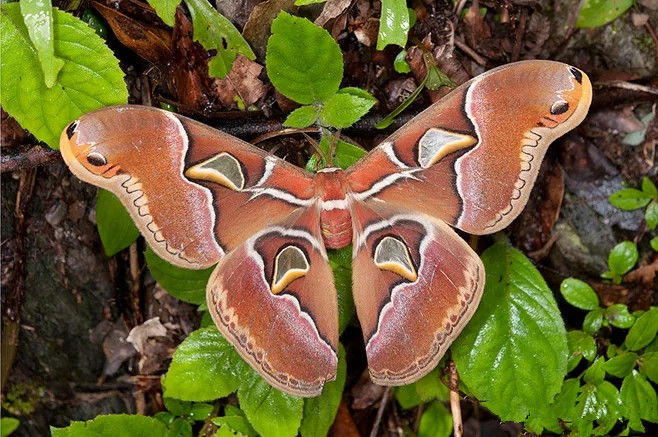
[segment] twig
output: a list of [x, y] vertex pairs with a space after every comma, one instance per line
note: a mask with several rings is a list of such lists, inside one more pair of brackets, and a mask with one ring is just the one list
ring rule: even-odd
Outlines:
[[375, 437], [377, 436], [384, 411], [388, 402], [391, 388], [390, 386], [387, 386], [382, 396], [380, 403], [374, 423], [370, 433], [370, 437]]
[[455, 46], [461, 50], [469, 56], [478, 64], [483, 67], [485, 67], [487, 63], [487, 60], [476, 52], [470, 47], [465, 43], [456, 38], [455, 37], [454, 42]]
[[0, 159], [0, 172], [17, 171], [23, 169], [27, 169], [51, 163], [60, 160], [61, 156], [59, 152], [40, 145], [31, 145], [26, 151], [8, 155], [3, 148], [3, 153]]
[[527, 18], [527, 9], [523, 8], [520, 16], [518, 26], [516, 30], [515, 38], [515, 42], [513, 48], [511, 59], [513, 62], [518, 61], [523, 43], [523, 37], [525, 33], [525, 30]]
[[135, 241], [129, 246], [129, 258], [131, 281], [131, 302], [134, 326], [138, 326], [144, 321], [141, 313], [140, 296], [140, 278], [139, 257], [137, 247], [137, 242]]
[[658, 62], [658, 37], [649, 20], [646, 24], [645, 22], [645, 27], [653, 40], [656, 53], [656, 59]]
[[15, 233], [16, 244], [14, 252], [14, 270], [12, 274], [11, 281], [3, 303], [1, 352], [2, 354], [0, 392], [3, 392], [16, 356], [20, 326], [20, 314], [23, 301], [25, 273], [24, 258], [24, 236], [27, 229], [26, 211], [33, 192], [36, 174], [36, 169], [31, 168], [21, 172], [20, 180], [15, 205]]
[[453, 421], [453, 433], [454, 437], [462, 437], [463, 429], [459, 393], [459, 376], [454, 361], [450, 360], [449, 362], [450, 382], [450, 403]]
[[658, 95], [658, 88], [625, 81], [615, 80], [616, 81], [596, 82], [593, 84], [596, 86], [611, 87], [624, 89], [637, 92], [648, 93], [654, 95]]

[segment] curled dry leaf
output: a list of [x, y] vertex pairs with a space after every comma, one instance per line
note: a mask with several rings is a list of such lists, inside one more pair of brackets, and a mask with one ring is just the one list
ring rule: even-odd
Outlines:
[[244, 26], [243, 33], [244, 38], [249, 42], [259, 61], [264, 61], [266, 51], [267, 41], [271, 33], [270, 29], [273, 21], [281, 11], [291, 12], [295, 10], [295, 0], [267, 0], [255, 6]]
[[131, 343], [140, 354], [144, 354], [144, 347], [147, 340], [152, 337], [162, 337], [167, 335], [167, 329], [162, 324], [159, 317], [154, 317], [135, 327], [131, 330], [126, 339], [127, 342]]
[[241, 55], [238, 55], [228, 76], [223, 79], [216, 79], [217, 94], [221, 102], [227, 107], [231, 107], [235, 105], [236, 97], [239, 97], [247, 108], [257, 101], [267, 93], [267, 88], [259, 78], [263, 66]]
[[351, 4], [353, 0], [328, 0], [324, 5], [323, 9], [321, 13], [315, 21], [315, 24], [319, 26], [323, 26], [331, 20], [337, 17], [347, 10]]
[[120, 42], [138, 55], [146, 60], [159, 65], [167, 65], [171, 60], [173, 54], [171, 48], [171, 33], [164, 29], [134, 19], [117, 10], [97, 1], [91, 1], [94, 7], [107, 21], [117, 38]]

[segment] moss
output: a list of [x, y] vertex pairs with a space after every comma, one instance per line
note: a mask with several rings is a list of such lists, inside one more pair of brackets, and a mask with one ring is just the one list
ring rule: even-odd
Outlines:
[[28, 415], [34, 412], [38, 403], [43, 399], [45, 393], [43, 388], [35, 384], [29, 383], [14, 383], [9, 389], [2, 399], [2, 408], [6, 409], [10, 414], [17, 416], [23, 416]]

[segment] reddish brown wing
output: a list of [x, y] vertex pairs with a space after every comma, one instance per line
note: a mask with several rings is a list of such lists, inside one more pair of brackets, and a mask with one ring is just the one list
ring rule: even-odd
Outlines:
[[547, 61], [526, 61], [504, 66], [486, 73], [459, 87], [401, 128], [352, 168], [348, 176], [356, 198], [360, 200], [372, 197], [433, 216], [470, 233], [487, 234], [503, 229], [517, 216], [526, 204], [546, 149], [551, 142], [576, 126], [583, 120], [591, 101], [591, 85], [586, 75], [579, 70], [562, 63]]
[[469, 320], [479, 303], [484, 283], [484, 269], [479, 258], [461, 238], [446, 224], [423, 214], [404, 211], [379, 202], [355, 203], [352, 208], [354, 221], [360, 224], [355, 231], [353, 271], [353, 294], [363, 333], [371, 378], [374, 382], [384, 385], [403, 385], [419, 379], [434, 368], [447, 349]]
[[62, 155], [73, 173], [83, 180], [111, 191], [121, 200], [151, 247], [163, 258], [176, 265], [188, 268], [203, 268], [216, 264], [223, 254], [238, 246], [247, 238], [264, 227], [279, 222], [300, 206], [309, 206], [313, 201], [312, 179], [308, 173], [236, 138], [184, 117], [165, 111], [148, 107], [127, 105], [105, 108], [85, 115], [71, 124], [62, 134], [60, 144]]
[[307, 208], [301, 208], [276, 226], [267, 227], [251, 237], [221, 260], [210, 279], [207, 290], [207, 301], [210, 313], [222, 333], [233, 344], [244, 359], [272, 385], [290, 394], [306, 397], [319, 395], [325, 382], [335, 378], [337, 365], [338, 321], [336, 291], [320, 233], [318, 204]]

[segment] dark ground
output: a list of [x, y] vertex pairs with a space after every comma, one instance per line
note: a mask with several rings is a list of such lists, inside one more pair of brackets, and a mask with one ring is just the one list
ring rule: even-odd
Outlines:
[[[2, 293], [3, 315], [2, 348], [2, 411], [22, 419], [17, 435], [48, 435], [48, 426], [66, 426], [70, 420], [86, 420], [101, 414], [125, 412], [151, 414], [163, 409], [159, 380], [176, 345], [200, 323], [194, 307], [171, 298], [150, 277], [144, 266], [142, 242], [110, 259], [104, 256], [95, 226], [95, 189], [75, 179], [55, 154], [33, 147], [37, 142], [2, 115]], [[655, 108], [658, 97], [657, 43], [658, 1], [644, 0], [609, 25], [594, 29], [574, 29], [577, 1], [479, 1], [489, 10], [484, 19], [470, 9], [463, 19], [456, 19], [450, 2], [412, 2], [419, 18], [409, 41], [422, 41], [434, 54], [439, 67], [457, 84], [501, 63], [523, 59], [555, 59], [575, 65], [589, 74], [595, 87], [592, 109], [584, 124], [552, 145], [526, 211], [506, 231], [515, 245], [532, 258], [554, 291], [565, 277], [574, 276], [591, 282], [604, 304], [625, 303], [633, 310], [656, 304], [658, 258], [648, 246], [647, 230], [640, 211], [622, 212], [606, 200], [626, 179], [636, 186], [644, 175], [657, 181], [656, 152], [658, 121], [653, 118], [641, 143], [632, 147], [621, 142], [626, 134], [643, 128], [640, 119]], [[114, 31], [125, 45], [109, 32], [108, 43], [122, 61], [134, 103], [174, 102], [181, 111], [251, 141], [267, 132], [279, 132], [284, 111], [290, 111], [292, 103], [274, 92], [258, 65], [247, 62], [232, 83], [211, 81], [203, 72], [206, 53], [190, 40], [190, 24], [180, 12], [173, 34], [137, 1], [118, 1], [120, 12], [132, 18]], [[379, 2], [340, 1], [330, 2], [339, 14], [325, 26], [343, 47], [345, 63], [345, 84], [365, 88], [381, 101], [356, 127], [342, 133], [368, 149], [385, 136], [372, 126], [417, 87], [415, 79], [395, 73], [391, 65], [397, 49], [375, 52]], [[372, 384], [360, 382], [364, 361], [360, 347], [349, 347], [361, 337], [356, 329], [348, 329], [342, 339], [354, 356], [348, 356], [348, 378], [337, 436], [351, 431], [369, 435], [383, 392]], [[640, 266], [617, 287], [599, 281], [610, 249], [625, 238], [640, 243]], [[472, 402], [462, 402], [466, 435], [517, 435], [521, 426], [502, 423]], [[245, 0], [222, 11], [247, 34], [256, 52], [262, 54], [263, 11], [252, 13], [256, 0]], [[310, 150], [303, 135], [279, 135], [258, 144], [302, 166]], [[124, 339], [131, 328], [157, 315], [167, 329], [167, 336], [148, 341], [144, 354], [138, 354]], [[416, 420], [389, 402], [380, 434], [397, 435], [398, 428], [413, 427]], [[167, 32], [171, 46], [135, 49], [135, 28]], [[405, 112], [414, 115], [440, 96], [442, 90], [425, 94]], [[236, 112], [233, 103], [235, 94], [260, 109], [248, 114]], [[410, 50], [410, 63], [417, 79], [425, 74], [419, 51]], [[568, 327], [580, 325], [582, 314], [561, 304]], [[112, 24], [118, 13], [105, 10], [97, 7]], [[323, 5], [318, 5], [306, 15], [317, 16]], [[289, 9], [293, 1], [271, 1]]]

